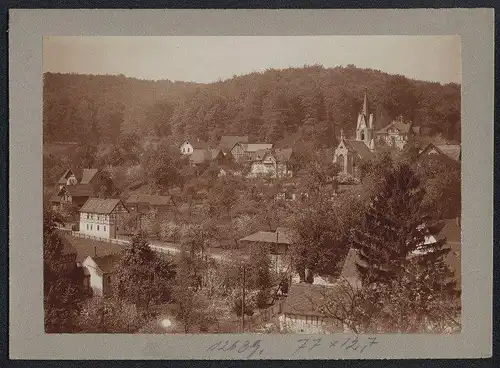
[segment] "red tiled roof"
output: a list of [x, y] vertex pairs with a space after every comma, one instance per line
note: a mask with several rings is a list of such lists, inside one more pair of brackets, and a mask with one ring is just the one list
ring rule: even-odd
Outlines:
[[89, 198], [78, 212], [83, 212], [103, 214], [110, 214], [121, 201], [120, 199], [111, 199], [93, 198]]
[[171, 196], [148, 195], [146, 194], [132, 194], [126, 199], [125, 203], [129, 205], [132, 204], [148, 204], [152, 206], [162, 206], [173, 205], [172, 201]]
[[412, 123], [405, 123], [399, 119], [393, 121], [389, 124], [376, 132], [379, 134], [383, 134], [388, 133], [389, 128], [394, 128], [398, 130], [400, 132], [404, 134], [409, 132], [412, 127]]
[[182, 142], [181, 145], [187, 142], [188, 143], [194, 148], [192, 149], [207, 149], [208, 147], [208, 143], [204, 141], [194, 138], [190, 139], [187, 139]]
[[248, 143], [248, 136], [222, 136], [220, 140], [219, 147], [219, 148], [232, 149], [236, 143]]
[[263, 144], [257, 143], [251, 143], [247, 144], [243, 144], [242, 146], [244, 151], [247, 152], [255, 152], [259, 150], [268, 150], [272, 149], [273, 145], [274, 144], [261, 143]]
[[98, 257], [91, 257], [103, 273], [111, 273], [113, 270], [114, 266], [118, 263], [120, 259], [120, 255], [118, 254], [111, 254], [107, 255]]
[[459, 145], [440, 145], [436, 147], [444, 154], [456, 161], [460, 161], [461, 157], [461, 146]]
[[324, 315], [320, 312], [320, 308], [325, 301], [325, 298], [334, 288], [330, 286], [302, 283], [297, 284], [292, 284], [289, 289], [288, 294], [283, 306], [283, 313], [285, 314], [315, 316], [320, 316]]
[[285, 244], [292, 244], [292, 239], [289, 230], [282, 228], [277, 228], [277, 232], [273, 232], [261, 231], [255, 233], [241, 239], [239, 240], [242, 242], [246, 241], [249, 242], [257, 242]]
[[91, 185], [87, 184], [78, 184], [76, 185], [69, 185], [64, 187], [64, 191], [65, 190], [73, 197], [90, 197], [94, 195], [94, 191]]
[[69, 177], [71, 173], [72, 174], [74, 175], [77, 180], [78, 184], [89, 184], [90, 182], [95, 176], [98, 172], [98, 169], [95, 168], [85, 169], [69, 168], [71, 169], [66, 170], [59, 180], [57, 184], [65, 184], [66, 182], [67, 177]]
[[189, 156], [189, 160], [191, 163], [198, 164], [202, 163], [206, 161], [211, 161], [212, 159], [212, 155], [209, 150], [201, 149], [194, 149], [192, 154]]

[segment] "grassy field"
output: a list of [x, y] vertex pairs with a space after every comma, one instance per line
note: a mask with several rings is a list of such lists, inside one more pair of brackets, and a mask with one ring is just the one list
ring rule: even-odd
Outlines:
[[66, 237], [77, 251], [77, 261], [83, 261], [86, 257], [91, 256], [104, 256], [104, 255], [120, 253], [124, 247], [122, 245], [113, 243], [103, 242], [83, 238], [73, 237], [69, 235], [65, 235], [65, 239]]

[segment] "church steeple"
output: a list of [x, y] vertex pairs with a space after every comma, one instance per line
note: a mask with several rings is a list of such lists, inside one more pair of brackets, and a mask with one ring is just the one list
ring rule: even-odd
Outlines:
[[369, 108], [367, 96], [367, 89], [365, 86], [364, 99], [362, 111], [361, 113], [367, 118], [369, 117]]

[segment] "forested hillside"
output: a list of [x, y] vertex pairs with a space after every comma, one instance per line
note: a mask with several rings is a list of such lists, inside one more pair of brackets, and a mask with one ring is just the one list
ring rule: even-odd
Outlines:
[[210, 84], [202, 84], [167, 81], [147, 81], [119, 76], [100, 76], [45, 73], [44, 78], [44, 106], [43, 117], [45, 142], [114, 143], [121, 131], [135, 131], [142, 136], [170, 136], [175, 140], [180, 140], [186, 136], [195, 136], [210, 141], [216, 141], [221, 135], [246, 134], [254, 141], [290, 144], [297, 140], [313, 142], [324, 147], [332, 147], [342, 127], [348, 135], [354, 131], [365, 88], [367, 88], [371, 108], [375, 115], [377, 128], [383, 127], [390, 119], [402, 114], [422, 128], [426, 135], [439, 134], [450, 141], [460, 141], [460, 85], [417, 81], [369, 69], [360, 69], [353, 66], [325, 69], [321, 65], [281, 70], [268, 70], [262, 73], [254, 73]]

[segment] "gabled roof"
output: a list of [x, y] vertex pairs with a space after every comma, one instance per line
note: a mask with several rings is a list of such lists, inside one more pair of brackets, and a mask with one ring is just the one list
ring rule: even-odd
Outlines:
[[283, 313], [285, 314], [313, 316], [323, 316], [320, 310], [321, 306], [325, 303], [327, 297], [334, 289], [334, 287], [322, 285], [302, 283], [294, 284], [290, 285], [287, 298], [286, 299], [283, 306]]
[[67, 191], [71, 196], [72, 197], [90, 197], [94, 195], [94, 191], [92, 186], [89, 184], [79, 184], [75, 185], [69, 185], [62, 188], [61, 191]]
[[80, 182], [78, 183], [83, 184], [89, 184], [92, 180], [97, 174], [99, 169], [93, 168], [89, 169], [83, 169], [83, 170]]
[[242, 144], [242, 147], [245, 152], [255, 152], [259, 150], [268, 150], [272, 149], [273, 145], [274, 144], [260, 143], [250, 143], [248, 144]]
[[420, 157], [432, 150], [434, 150], [440, 154], [444, 155], [451, 159], [455, 161], [460, 161], [461, 159], [461, 146], [459, 145], [436, 145], [432, 143], [429, 143], [425, 148], [420, 151], [419, 156]]
[[171, 196], [148, 195], [146, 194], [132, 194], [126, 199], [125, 203], [128, 205], [133, 204], [147, 204], [153, 206], [162, 206], [173, 205]]
[[89, 256], [97, 265], [102, 272], [105, 273], [112, 273], [115, 266], [120, 260], [120, 255], [118, 254], [110, 254], [105, 256], [93, 257]]
[[192, 138], [190, 139], [186, 139], [182, 142], [180, 146], [185, 143], [187, 142], [188, 143], [194, 148], [192, 149], [207, 149], [208, 147], [208, 143], [204, 141], [200, 140], [196, 138]]
[[255, 233], [241, 239], [239, 240], [242, 242], [257, 242], [279, 244], [288, 244], [288, 245], [292, 244], [292, 239], [288, 229], [282, 228], [278, 228], [276, 232], [260, 231]]
[[412, 123], [405, 123], [400, 119], [393, 121], [389, 124], [376, 132], [378, 134], [387, 134], [389, 129], [393, 128], [397, 129], [400, 133], [405, 134], [407, 134], [412, 128]]
[[192, 163], [197, 164], [202, 163], [206, 161], [211, 161], [212, 159], [212, 155], [210, 151], [203, 149], [194, 149], [192, 153], [189, 157], [189, 161]]
[[251, 160], [255, 161], [259, 161], [263, 159], [267, 152], [268, 154], [269, 150], [265, 149], [261, 149], [251, 154]]
[[353, 152], [355, 152], [363, 159], [370, 159], [373, 155], [373, 154], [363, 141], [353, 140], [347, 140], [345, 139], [343, 140], [345, 144], [347, 149]]
[[290, 161], [293, 151], [293, 149], [291, 148], [286, 148], [282, 149], [276, 149], [275, 152], [275, 157], [278, 162], [286, 162]]
[[102, 214], [108, 214], [112, 213], [115, 208], [122, 201], [119, 199], [111, 199], [93, 198], [89, 198], [78, 212], [84, 212]]
[[248, 136], [222, 136], [220, 140], [219, 147], [221, 148], [232, 149], [236, 143], [240, 142], [241, 143], [248, 143]]
[[436, 147], [444, 154], [456, 161], [460, 161], [461, 159], [461, 146], [459, 145], [440, 145]]
[[67, 170], [66, 170], [59, 180], [57, 184], [65, 184], [66, 182], [67, 177], [69, 177], [71, 173], [72, 174], [74, 175], [77, 180], [78, 184], [89, 184], [94, 177], [95, 177], [99, 170], [95, 168], [85, 169], [81, 169], [71, 168]]

